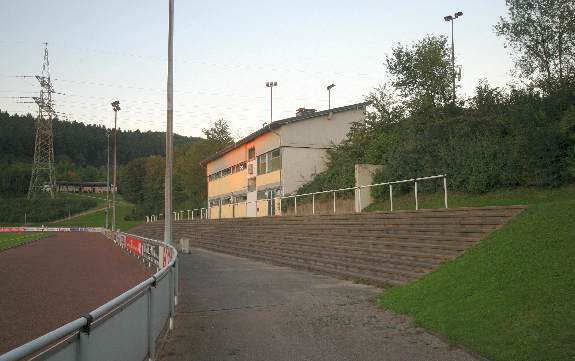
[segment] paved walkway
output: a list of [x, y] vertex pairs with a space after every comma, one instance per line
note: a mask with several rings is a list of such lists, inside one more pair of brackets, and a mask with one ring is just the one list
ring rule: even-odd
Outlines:
[[173, 332], [160, 342], [158, 350], [160, 360], [210, 360], [281, 361], [316, 360], [335, 361], [358, 360], [474, 360], [474, 358], [461, 350], [450, 347], [436, 337], [419, 328], [413, 327], [405, 318], [379, 309], [374, 303], [374, 296], [382, 293], [380, 289], [249, 260], [195, 249], [191, 255], [181, 255], [180, 272], [180, 298]]

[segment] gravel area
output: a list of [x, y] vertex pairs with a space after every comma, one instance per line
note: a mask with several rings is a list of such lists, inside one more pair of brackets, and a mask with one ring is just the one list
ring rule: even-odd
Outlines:
[[414, 325], [407, 318], [379, 309], [373, 299], [384, 290], [373, 287], [236, 257], [195, 249], [191, 255], [180, 255], [180, 292], [174, 330], [159, 342], [157, 351], [159, 360], [166, 361], [194, 360], [275, 361], [329, 361], [432, 360], [452, 361], [475, 360], [473, 356], [460, 349], [448, 345], [437, 337]]

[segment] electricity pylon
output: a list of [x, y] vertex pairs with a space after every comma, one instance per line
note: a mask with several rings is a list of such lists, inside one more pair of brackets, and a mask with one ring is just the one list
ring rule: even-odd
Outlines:
[[44, 58], [42, 70], [42, 75], [36, 77], [41, 86], [40, 91], [40, 96], [33, 98], [39, 108], [36, 124], [36, 131], [34, 159], [28, 194], [28, 198], [34, 197], [37, 192], [49, 192], [54, 199], [55, 183], [54, 153], [53, 142], [53, 122], [54, 112], [52, 100], [51, 96], [54, 91], [51, 84], [47, 43], [43, 43], [45, 44]]

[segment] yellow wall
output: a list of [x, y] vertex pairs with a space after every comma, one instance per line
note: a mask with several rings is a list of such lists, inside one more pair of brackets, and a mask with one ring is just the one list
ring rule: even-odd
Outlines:
[[259, 188], [268, 184], [279, 183], [281, 180], [281, 170], [276, 170], [276, 171], [269, 173], [258, 175], [256, 179], [256, 186]]
[[208, 197], [213, 197], [226, 194], [234, 193], [247, 192], [247, 170], [245, 170], [240, 172], [229, 175], [208, 183]]

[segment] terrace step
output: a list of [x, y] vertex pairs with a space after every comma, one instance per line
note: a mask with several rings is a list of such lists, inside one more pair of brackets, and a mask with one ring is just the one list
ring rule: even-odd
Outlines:
[[[508, 206], [392, 212], [381, 212], [328, 215], [248, 218], [183, 221], [173, 222], [174, 239], [189, 238], [191, 245], [215, 251], [313, 271], [383, 286], [398, 285], [410, 282], [437, 268], [440, 264], [455, 258], [524, 209], [524, 206]], [[163, 238], [163, 221], [141, 224], [129, 232], [159, 239]]]

